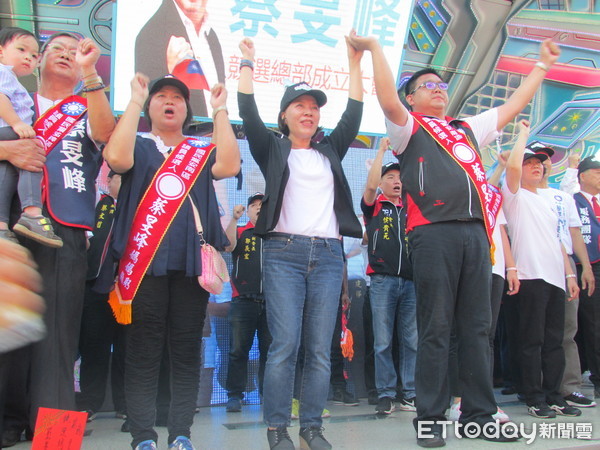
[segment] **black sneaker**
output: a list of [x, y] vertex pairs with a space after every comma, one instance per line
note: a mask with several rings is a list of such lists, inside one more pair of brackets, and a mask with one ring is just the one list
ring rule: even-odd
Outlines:
[[565, 402], [564, 404], [559, 404], [549, 405], [550, 409], [556, 412], [556, 414], [568, 417], [576, 417], [581, 415], [582, 411], [579, 409], [569, 405]]
[[380, 398], [376, 407], [376, 414], [379, 415], [388, 415], [392, 413], [395, 409], [395, 406], [392, 398], [388, 397], [383, 397], [381, 398]]
[[336, 389], [333, 394], [333, 403], [337, 405], [352, 406], [356, 406], [360, 403], [355, 397], [344, 389]]
[[442, 447], [446, 445], [444, 438], [442, 436], [442, 428], [439, 424], [434, 424], [425, 433], [425, 437], [420, 437], [418, 434], [417, 441], [417, 445], [424, 448], [433, 448]]
[[295, 450], [295, 447], [290, 437], [286, 427], [282, 427], [273, 430], [267, 429], [267, 437], [270, 449], [273, 450]]
[[300, 446], [302, 449], [319, 450], [327, 450], [332, 449], [332, 445], [324, 438], [323, 433], [323, 427], [306, 427], [300, 428], [299, 434], [300, 438]]
[[528, 406], [528, 414], [534, 417], [547, 419], [548, 418], [556, 418], [556, 412], [552, 409], [544, 402], [539, 404]]
[[586, 397], [579, 392], [574, 392], [564, 397], [564, 399], [568, 405], [577, 407], [581, 408], [596, 407], [596, 402]]
[[[518, 441], [521, 437], [521, 436], [516, 429], [516, 425], [509, 430], [502, 427], [496, 429], [501, 425], [497, 422], [493, 421], [493, 422], [482, 423], [472, 422], [461, 423], [461, 427], [457, 428], [457, 434], [464, 438], [475, 439], [482, 439], [491, 442], [505, 443]], [[492, 426], [491, 430], [486, 428]], [[497, 435], [495, 431], [499, 431]]]
[[398, 409], [402, 411], [416, 411], [416, 397], [414, 397], [410, 399], [402, 398], [400, 402], [399, 401]]

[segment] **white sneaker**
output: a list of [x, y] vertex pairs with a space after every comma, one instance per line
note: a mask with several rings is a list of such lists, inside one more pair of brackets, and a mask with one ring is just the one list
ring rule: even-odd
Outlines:
[[458, 421], [460, 417], [461, 413], [460, 407], [462, 403], [458, 402], [460, 403], [453, 403], [450, 408], [448, 416], [448, 420], [453, 421]]
[[501, 423], [505, 423], [510, 421], [510, 418], [499, 406], [496, 413], [492, 415], [493, 419], [498, 421]]

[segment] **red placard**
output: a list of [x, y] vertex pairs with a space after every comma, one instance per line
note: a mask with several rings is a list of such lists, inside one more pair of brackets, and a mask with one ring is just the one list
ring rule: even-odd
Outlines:
[[87, 413], [75, 411], [55, 409], [40, 407], [37, 418], [31, 450], [53, 450], [57, 449], [66, 450], [80, 450], [87, 420]]

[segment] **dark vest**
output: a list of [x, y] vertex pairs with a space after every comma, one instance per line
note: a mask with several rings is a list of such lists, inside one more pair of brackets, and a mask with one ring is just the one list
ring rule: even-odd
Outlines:
[[91, 230], [94, 226], [96, 191], [95, 181], [102, 163], [101, 153], [94, 142], [87, 134], [87, 123], [88, 117], [87, 112], [66, 137], [61, 140], [47, 156], [44, 181], [44, 200], [50, 214], [55, 220], [63, 225]]
[[[484, 220], [477, 192], [467, 174], [429, 134], [415, 121], [415, 128], [405, 151], [397, 156], [400, 168], [403, 196], [403, 202], [407, 210], [407, 233], [418, 226], [430, 223], [474, 218]], [[451, 120], [450, 124], [453, 128], [461, 129], [471, 141], [475, 149], [479, 152], [475, 138], [467, 123], [457, 120]]]
[[412, 280], [412, 267], [408, 259], [407, 246], [405, 237], [406, 215], [404, 208], [393, 204], [381, 193], [375, 201], [374, 205], [369, 206], [364, 203], [364, 199], [361, 200], [361, 208], [364, 214], [365, 223], [368, 236], [368, 257], [369, 263], [366, 271], [367, 275], [380, 274], [393, 275]]
[[[582, 222], [581, 233], [586, 246], [590, 262], [592, 264], [600, 261], [600, 224], [595, 215], [592, 206], [582, 193], [578, 192], [573, 197], [576, 204], [578, 213]], [[574, 253], [573, 258], [577, 264], [581, 264]]]
[[232, 253], [233, 259], [233, 268], [231, 277], [232, 287], [232, 297], [236, 297], [242, 295], [253, 295], [262, 294], [262, 283], [261, 279], [262, 271], [262, 240], [260, 236], [254, 234], [254, 226], [250, 221], [243, 227], [238, 227], [237, 232], [237, 241], [236, 246]]

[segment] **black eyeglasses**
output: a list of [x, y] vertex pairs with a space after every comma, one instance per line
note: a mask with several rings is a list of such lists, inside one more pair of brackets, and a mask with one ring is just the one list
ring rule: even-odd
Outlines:
[[436, 87], [443, 91], [449, 90], [448, 89], [448, 84], [444, 82], [440, 82], [436, 83], [436, 82], [429, 81], [423, 83], [416, 87], [413, 91], [409, 93], [409, 95], [413, 95], [418, 89], [422, 87], [426, 87], [428, 90], [432, 90], [436, 89]]

